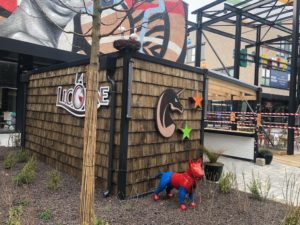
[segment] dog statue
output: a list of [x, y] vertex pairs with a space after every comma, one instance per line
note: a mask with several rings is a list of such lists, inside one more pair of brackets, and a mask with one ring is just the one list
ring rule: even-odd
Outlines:
[[202, 160], [198, 160], [197, 162], [193, 162], [193, 160], [190, 160], [188, 170], [182, 173], [166, 172], [162, 172], [157, 175], [156, 178], [161, 178], [160, 182], [154, 193], [153, 199], [155, 201], [160, 200], [159, 193], [165, 189], [166, 189], [167, 197], [168, 198], [174, 197], [171, 191], [174, 187], [179, 190], [180, 210], [186, 210], [187, 208], [184, 202], [185, 200], [186, 194], [189, 194], [189, 200], [191, 201], [189, 205], [191, 208], [195, 208], [196, 204], [193, 198], [193, 194], [196, 187], [197, 181], [203, 178], [204, 174], [202, 167]]

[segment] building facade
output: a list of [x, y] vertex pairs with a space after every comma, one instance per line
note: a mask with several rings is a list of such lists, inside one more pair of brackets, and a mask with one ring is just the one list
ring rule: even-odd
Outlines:
[[[268, 112], [287, 112], [289, 91], [290, 70], [289, 63], [290, 55], [268, 49], [267, 47], [261, 47], [260, 52], [260, 60], [258, 86], [262, 87], [262, 110]], [[234, 53], [235, 39], [230, 38], [204, 30], [205, 36], [202, 36], [201, 63], [200, 62], [201, 67], [219, 71], [228, 76], [234, 76]], [[255, 69], [254, 57], [255, 55], [255, 47], [246, 49], [248, 62], [243, 65], [240, 65], [240, 80], [249, 84], [254, 85]], [[187, 43], [187, 50], [185, 63], [189, 65], [195, 65], [196, 51], [196, 32], [192, 32], [188, 34]], [[265, 39], [276, 38], [287, 34], [272, 28], [269, 31], [268, 27], [262, 27], [262, 36], [265, 35]], [[242, 36], [254, 41], [256, 37], [256, 29], [242, 28]], [[235, 30], [235, 26], [222, 23], [219, 23], [214, 26], [216, 26], [223, 31], [229, 33], [234, 34]], [[291, 51], [291, 47], [287, 42], [282, 42], [277, 47], [287, 51]], [[245, 49], [247, 43], [241, 41], [241, 49]]]
[[[43, 66], [83, 59], [89, 55], [91, 47], [90, 29], [92, 24], [92, 19], [88, 14], [92, 12], [93, 1], [85, 1], [87, 5], [82, 5], [82, 0], [66, 1], [62, 0], [44, 1], [16, 0], [0, 0], [0, 132], [5, 133], [20, 131], [23, 125], [17, 122], [22, 120], [21, 97], [23, 91], [20, 82], [22, 73]], [[157, 0], [136, 5], [134, 0], [110, 0], [102, 2], [102, 7], [109, 7], [117, 4], [118, 12], [110, 9], [103, 11], [101, 29], [100, 52], [104, 54], [114, 52], [113, 42], [118, 39], [128, 39], [131, 33], [136, 32], [142, 44], [141, 52], [152, 56], [183, 63], [185, 58], [187, 9], [187, 5], [181, 0]], [[126, 31], [121, 32], [121, 28]]]

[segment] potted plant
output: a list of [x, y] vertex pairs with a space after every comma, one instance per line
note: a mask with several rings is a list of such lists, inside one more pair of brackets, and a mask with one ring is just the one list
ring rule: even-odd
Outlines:
[[263, 149], [259, 151], [258, 154], [258, 158], [264, 158], [265, 160], [266, 165], [272, 164], [271, 163], [273, 158], [273, 154], [270, 150], [264, 149]]
[[208, 162], [204, 162], [204, 171], [206, 179], [212, 181], [217, 182], [220, 178], [222, 174], [224, 164], [220, 162], [217, 162], [218, 158], [223, 154], [219, 151], [215, 151], [208, 149], [203, 146], [200, 148], [207, 157], [209, 161]]

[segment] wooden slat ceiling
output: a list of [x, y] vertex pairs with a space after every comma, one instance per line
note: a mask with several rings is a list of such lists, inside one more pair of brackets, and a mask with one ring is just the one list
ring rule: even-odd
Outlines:
[[248, 100], [256, 100], [256, 91], [249, 88], [240, 86], [226, 81], [211, 77], [208, 80], [208, 100], [218, 100], [222, 101], [229, 100], [241, 100], [239, 101]]

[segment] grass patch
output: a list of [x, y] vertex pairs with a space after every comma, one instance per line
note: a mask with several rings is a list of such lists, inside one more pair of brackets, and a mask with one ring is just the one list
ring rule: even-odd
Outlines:
[[20, 206], [16, 207], [10, 208], [8, 214], [9, 214], [8, 218], [7, 225], [21, 225], [21, 217], [23, 213], [23, 209], [22, 206]]
[[232, 172], [227, 172], [223, 174], [222, 174], [221, 178], [220, 178], [218, 186], [219, 186], [219, 190], [223, 193], [229, 193], [235, 184], [236, 182], [236, 175]]
[[26, 149], [21, 149], [21, 150], [17, 152], [17, 162], [20, 163], [24, 163], [28, 161], [30, 157], [29, 151]]
[[10, 152], [7, 156], [4, 161], [4, 168], [6, 169], [10, 169], [14, 167], [18, 163], [24, 163], [28, 161], [30, 156], [30, 155], [28, 151], [28, 150], [24, 149], [14, 152]]
[[44, 210], [40, 213], [40, 219], [44, 221], [48, 221], [51, 220], [52, 216], [52, 212], [48, 209]]
[[300, 223], [299, 219], [300, 215], [300, 208], [298, 207], [290, 207], [287, 214], [286, 215], [283, 220], [281, 224], [282, 225], [299, 225]]
[[25, 207], [29, 205], [30, 201], [27, 199], [19, 199], [15, 204], [19, 206], [21, 206]]
[[47, 173], [47, 187], [52, 190], [56, 190], [60, 188], [61, 186], [62, 181], [60, 172], [56, 170], [52, 170]]
[[260, 178], [258, 174], [256, 178], [255, 177], [253, 171], [252, 174], [252, 179], [248, 187], [251, 193], [251, 197], [260, 201], [267, 199], [268, 195], [271, 188], [271, 182], [269, 177], [266, 179], [264, 183], [263, 182]]
[[15, 183], [18, 185], [33, 183], [36, 178], [36, 175], [37, 163], [35, 159], [35, 158], [32, 157], [25, 165], [21, 171], [13, 178]]
[[14, 167], [17, 163], [18, 159], [17, 154], [14, 152], [10, 152], [7, 156], [4, 161], [4, 168], [6, 169], [10, 169]]

